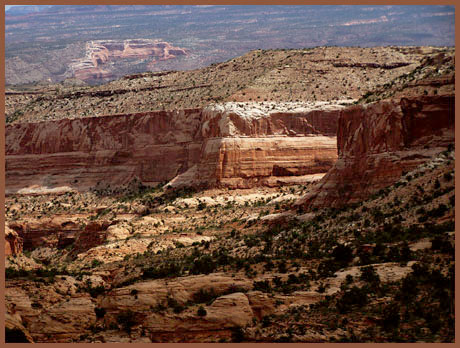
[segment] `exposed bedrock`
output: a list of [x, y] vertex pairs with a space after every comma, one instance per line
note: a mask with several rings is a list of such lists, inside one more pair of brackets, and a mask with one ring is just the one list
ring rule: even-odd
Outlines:
[[176, 58], [176, 56], [184, 56], [188, 53], [182, 48], [172, 46], [167, 42], [157, 40], [143, 39], [122, 40], [124, 41], [108, 40], [96, 40], [88, 42], [86, 46], [86, 54], [84, 58], [78, 59], [69, 66], [70, 71], [74, 77], [83, 80], [97, 80], [113, 76], [109, 68], [103, 69], [104, 64], [110, 61], [128, 58], [150, 58], [153, 60], [148, 64], [154, 65], [157, 60], [161, 61]]
[[136, 178], [148, 185], [171, 181], [170, 186], [192, 185], [248, 187], [256, 185], [276, 185], [283, 183], [295, 182], [295, 178], [326, 172], [336, 160], [336, 127], [338, 115], [342, 105], [330, 105], [326, 108], [312, 108], [286, 112], [272, 111], [253, 115], [250, 110], [244, 113], [215, 107], [174, 111], [163, 111], [123, 115], [62, 120], [46, 122], [14, 124], [6, 126], [6, 193], [37, 193], [67, 191], [73, 189], [84, 191], [101, 183], [113, 185], [123, 185]]
[[389, 100], [366, 105], [353, 106], [342, 111], [338, 121], [337, 144], [339, 158], [333, 167], [323, 178], [314, 189], [296, 203], [307, 210], [316, 207], [336, 207], [366, 199], [372, 194], [396, 182], [404, 172], [408, 172], [428, 160], [434, 155], [442, 151], [450, 144], [454, 144], [455, 110], [455, 97], [451, 95], [444, 96], [429, 96], [404, 98], [399, 101]]
[[14, 255], [20, 254], [22, 252], [23, 248], [23, 238], [19, 236], [17, 232], [9, 227], [8, 225], [5, 225], [5, 256]]

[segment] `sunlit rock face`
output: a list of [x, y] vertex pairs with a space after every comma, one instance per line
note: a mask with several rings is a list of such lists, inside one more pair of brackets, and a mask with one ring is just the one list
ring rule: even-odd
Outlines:
[[454, 142], [455, 110], [455, 98], [452, 94], [444, 96], [428, 96], [403, 98], [399, 101], [389, 100], [366, 105], [353, 106], [342, 111], [338, 121], [337, 144], [339, 157], [332, 169], [328, 172], [317, 186], [296, 204], [307, 209], [315, 207], [336, 207], [366, 199], [372, 194], [396, 182], [406, 172], [425, 162]]
[[38, 193], [74, 190], [84, 191], [99, 184], [122, 185], [136, 178], [148, 186], [170, 181], [169, 186], [208, 186], [249, 187], [260, 185], [274, 186], [289, 183], [298, 183], [300, 177], [307, 181], [309, 176], [324, 173], [333, 165], [337, 157], [336, 142], [336, 128], [339, 112], [346, 106], [330, 103], [320, 103], [309, 105], [271, 108], [261, 105], [242, 107], [227, 104], [200, 109], [165, 111], [31, 123], [20, 123], [8, 125], [6, 129], [6, 193]]

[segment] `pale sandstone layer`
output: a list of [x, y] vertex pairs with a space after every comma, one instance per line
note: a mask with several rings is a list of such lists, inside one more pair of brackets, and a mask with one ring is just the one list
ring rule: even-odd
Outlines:
[[158, 40], [144, 39], [132, 39], [123, 41], [111, 40], [97, 40], [91, 41], [86, 44], [86, 54], [84, 58], [74, 61], [69, 67], [70, 71], [75, 78], [82, 80], [96, 80], [113, 76], [109, 68], [104, 68], [104, 64], [114, 60], [130, 58], [151, 58], [149, 66], [153, 66], [157, 61], [162, 61], [175, 58], [178, 56], [188, 55], [184, 49], [173, 46], [167, 42]]
[[[290, 294], [270, 294], [252, 290], [254, 279], [248, 278], [242, 274], [231, 275], [220, 273], [175, 278], [142, 281], [131, 285], [112, 289], [101, 295], [92, 298], [87, 292], [78, 291], [84, 282], [90, 281], [93, 286], [99, 285], [107, 287], [107, 283], [103, 279], [108, 275], [92, 275], [80, 281], [71, 276], [57, 277], [53, 283], [40, 285], [41, 303], [33, 302], [32, 295], [38, 289], [34, 286], [29, 286], [22, 280], [8, 282], [5, 292], [7, 314], [6, 321], [7, 327], [20, 329], [28, 339], [37, 342], [67, 342], [78, 341], [82, 335], [88, 335], [94, 332], [94, 327], [109, 327], [115, 324], [115, 329], [93, 334], [95, 342], [182, 342], [215, 341], [221, 338], [230, 338], [233, 328], [246, 326], [254, 320], [260, 320], [266, 315], [288, 313], [292, 307], [316, 303], [338, 292], [347, 275], [359, 276], [362, 266], [353, 266], [337, 272], [333, 277], [324, 279], [322, 283], [327, 285], [327, 293], [318, 293], [319, 283], [313, 283], [311, 291], [296, 291]], [[404, 266], [394, 263], [374, 264], [382, 282], [391, 282], [399, 280], [412, 271], [413, 261]], [[128, 311], [132, 313], [133, 324], [129, 333], [117, 328], [117, 316]], [[214, 293], [217, 298], [211, 303], [197, 303], [195, 299], [200, 290]], [[171, 298], [179, 304], [193, 303], [181, 313], [173, 313], [166, 309]], [[271, 274], [256, 279], [271, 281], [276, 275], [287, 280], [287, 274]], [[95, 308], [104, 309], [106, 314], [101, 318], [96, 317]], [[197, 310], [202, 305], [206, 311], [206, 316], [197, 316]], [[299, 272], [305, 272], [306, 268], [301, 268]]]
[[281, 183], [298, 182], [297, 178], [326, 172], [336, 160], [336, 127], [339, 110], [345, 107], [339, 104], [313, 105], [299, 109], [281, 110], [273, 109], [255, 113], [249, 108], [245, 111], [214, 107], [173, 111], [166, 111], [32, 123], [13, 124], [6, 127], [6, 193], [38, 193], [74, 190], [84, 191], [100, 183], [112, 185], [123, 185], [136, 178], [146, 185], [153, 185], [172, 180], [170, 186], [198, 185], [207, 186], [250, 187], [257, 185], [275, 186]]
[[345, 204], [361, 201], [383, 188], [393, 184], [405, 173], [410, 171], [455, 142], [454, 132], [455, 120], [455, 96], [447, 95], [443, 96], [425, 96], [383, 101], [366, 105], [353, 106], [342, 111], [338, 121], [337, 145], [339, 158], [332, 168], [310, 193], [295, 204], [308, 210], [315, 207], [339, 207]]

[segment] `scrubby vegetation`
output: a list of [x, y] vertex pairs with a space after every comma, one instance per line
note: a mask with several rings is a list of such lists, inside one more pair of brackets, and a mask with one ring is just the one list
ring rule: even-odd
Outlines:
[[[45, 256], [35, 250], [25, 250], [22, 259], [7, 259], [6, 281], [33, 284], [35, 288], [48, 289], [60, 286], [67, 281], [75, 282], [75, 291], [95, 302], [94, 313], [97, 321], [83, 335], [87, 341], [102, 331], [118, 329], [127, 334], [149, 329], [143, 326], [141, 318], [145, 315], [192, 317], [196, 320], [206, 320], [213, 312], [213, 305], [220, 296], [237, 293], [264, 296], [273, 308], [269, 314], [256, 317], [250, 325], [232, 328], [227, 335], [215, 340], [238, 342], [325, 342], [452, 342], [454, 337], [454, 212], [455, 208], [453, 148], [438, 155], [438, 159], [403, 175], [395, 184], [377, 192], [366, 201], [340, 208], [315, 210], [306, 220], [292, 219], [282, 222], [262, 223], [263, 216], [290, 210], [289, 201], [271, 202], [286, 195], [303, 195], [310, 186], [295, 186], [265, 193], [246, 201], [219, 200], [216, 194], [222, 191], [173, 191], [143, 187], [135, 183], [117, 193], [68, 194], [53, 198], [55, 204], [75, 201], [75, 206], [90, 211], [96, 202], [105, 206], [90, 213], [95, 217], [90, 226], [74, 224], [81, 231], [101, 225], [108, 220], [128, 237], [105, 242], [100, 249], [79, 249], [76, 241]], [[107, 310], [102, 300], [121, 290], [134, 303], [146, 301], [138, 286], [145, 282], [171, 283], [189, 277], [211, 276], [216, 274], [223, 274], [243, 281], [242, 285], [232, 285], [224, 288], [208, 287], [197, 290], [186, 300], [178, 298], [171, 292], [145, 312]], [[13, 217], [12, 207], [22, 205], [31, 215], [39, 213], [21, 197], [8, 197], [11, 203], [7, 215]], [[42, 299], [32, 294], [32, 309], [43, 310]], [[114, 274], [109, 282], [94, 278], [95, 274]], [[313, 296], [313, 300], [292, 304], [306, 294]], [[130, 214], [135, 217], [127, 221], [118, 221], [120, 214]], [[22, 264], [24, 260], [35, 261], [35, 268], [27, 268]], [[59, 290], [59, 296], [69, 296], [64, 290]], [[39, 196], [31, 199], [38, 207]], [[115, 217], [104, 210], [115, 211]], [[100, 250], [99, 254], [89, 254], [95, 250]]]

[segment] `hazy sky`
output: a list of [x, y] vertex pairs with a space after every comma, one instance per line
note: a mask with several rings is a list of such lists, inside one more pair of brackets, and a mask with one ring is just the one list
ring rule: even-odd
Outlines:
[[5, 5], [5, 10], [7, 10], [12, 7], [17, 6], [28, 6], [26, 5]]

